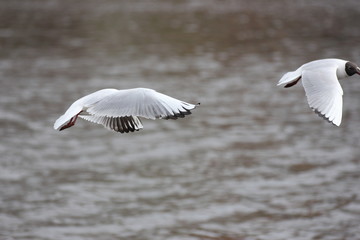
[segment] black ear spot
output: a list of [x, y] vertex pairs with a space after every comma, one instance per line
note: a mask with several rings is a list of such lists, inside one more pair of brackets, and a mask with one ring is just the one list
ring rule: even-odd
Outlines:
[[350, 76], [351, 76], [355, 74], [356, 72], [357, 74], [357, 66], [356, 64], [351, 62], [347, 62], [345, 65], [345, 71], [349, 77]]

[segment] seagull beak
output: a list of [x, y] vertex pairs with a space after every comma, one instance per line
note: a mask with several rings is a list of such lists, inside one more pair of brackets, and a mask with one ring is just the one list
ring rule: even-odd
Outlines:
[[356, 69], [356, 73], [360, 75], [360, 67], [357, 67]]

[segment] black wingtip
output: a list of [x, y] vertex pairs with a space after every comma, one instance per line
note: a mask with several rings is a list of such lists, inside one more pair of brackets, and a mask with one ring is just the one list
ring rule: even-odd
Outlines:
[[314, 108], [311, 109], [315, 112], [313, 113], [315, 113], [320, 117], [327, 121], [327, 122], [332, 124], [333, 125], [338, 127], [338, 125], [334, 124], [333, 121], [332, 121], [322, 113], [318, 110]]

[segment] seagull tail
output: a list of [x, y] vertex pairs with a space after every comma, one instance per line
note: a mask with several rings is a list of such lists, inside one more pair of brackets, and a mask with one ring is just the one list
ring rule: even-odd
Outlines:
[[54, 124], [54, 129], [60, 131], [61, 131], [67, 128], [72, 127], [75, 123], [77, 119], [80, 112], [74, 116], [63, 115], [59, 118], [58, 118]]
[[76, 104], [71, 105], [68, 110], [61, 116], [55, 121], [54, 126], [53, 126], [55, 130], [57, 130], [61, 131], [74, 125], [80, 113], [82, 113], [82, 107], [81, 107]]
[[287, 88], [292, 86], [296, 84], [301, 78], [301, 74], [298, 69], [297, 71], [289, 72], [283, 75], [283, 76], [279, 81], [277, 84], [277, 86], [284, 85], [285, 83], [285, 86], [283, 87]]

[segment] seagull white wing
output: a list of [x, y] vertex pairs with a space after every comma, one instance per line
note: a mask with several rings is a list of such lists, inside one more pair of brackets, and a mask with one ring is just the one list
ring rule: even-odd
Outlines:
[[91, 105], [97, 102], [105, 97], [114, 93], [118, 91], [119, 90], [113, 89], [104, 89], [100, 90], [85, 96], [75, 101], [67, 110], [64, 114], [55, 121], [54, 125], [54, 129], [59, 130], [61, 130], [68, 125], [71, 126], [70, 123], [74, 123], [76, 120], [77, 115], [78, 115], [84, 110], [85, 110], [88, 105]]
[[337, 126], [339, 126], [341, 122], [342, 116], [342, 112], [343, 98], [342, 100], [343, 91], [339, 82], [336, 74], [338, 66], [337, 65], [333, 65], [320, 68], [305, 70], [302, 73], [302, 82], [306, 93], [307, 99], [309, 105], [314, 111], [327, 120]]
[[136, 89], [119, 90], [119, 91], [104, 98], [100, 101], [86, 109], [88, 113], [95, 116], [117, 117], [132, 116], [138, 116], [150, 119], [162, 118], [165, 119], [175, 119], [185, 117], [185, 115], [191, 114], [190, 110], [194, 109], [196, 105], [185, 102], [155, 91], [155, 90], [144, 88], [134, 88]]

